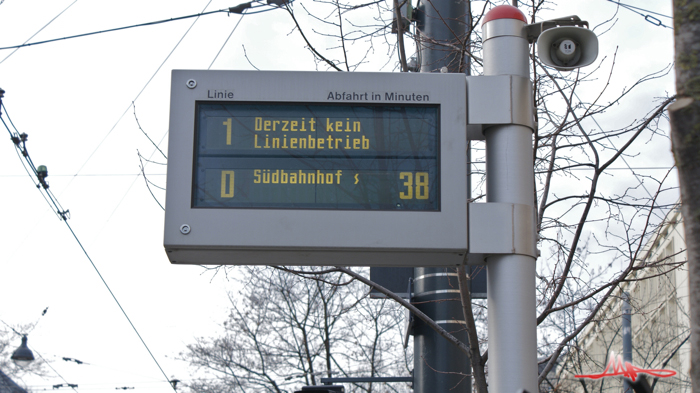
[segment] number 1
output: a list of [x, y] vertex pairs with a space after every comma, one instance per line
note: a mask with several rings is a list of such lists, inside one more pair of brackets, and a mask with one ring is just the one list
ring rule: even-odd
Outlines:
[[223, 122], [223, 126], [224, 124], [226, 127], [226, 145], [231, 145], [232, 124], [232, 119], [230, 118], [227, 119], [227, 120]]

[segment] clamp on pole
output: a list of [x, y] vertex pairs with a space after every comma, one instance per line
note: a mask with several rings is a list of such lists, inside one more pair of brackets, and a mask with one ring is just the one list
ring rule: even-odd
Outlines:
[[582, 21], [576, 14], [571, 16], [568, 16], [526, 25], [524, 28], [526, 33], [528, 42], [531, 44], [536, 42], [541, 33], [549, 29], [556, 27], [570, 26], [573, 27], [582, 27], [589, 28], [589, 23], [586, 21]]

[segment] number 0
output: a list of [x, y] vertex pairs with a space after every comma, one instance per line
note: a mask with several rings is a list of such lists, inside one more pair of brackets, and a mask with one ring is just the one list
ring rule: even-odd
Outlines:
[[226, 170], [221, 172], [221, 198], [234, 198], [234, 171]]

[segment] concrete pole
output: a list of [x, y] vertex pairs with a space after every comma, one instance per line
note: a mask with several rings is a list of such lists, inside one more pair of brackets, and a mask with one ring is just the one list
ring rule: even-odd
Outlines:
[[[448, 72], [463, 72], [469, 69], [468, 57], [456, 49], [466, 38], [467, 27], [469, 23], [469, 1], [441, 0], [423, 1], [421, 22], [418, 27], [421, 32], [420, 54], [421, 72], [440, 72], [444, 66]], [[471, 367], [468, 357], [453, 345], [418, 320], [414, 327], [414, 393], [462, 393], [471, 392]], [[454, 269], [436, 268], [415, 268], [414, 273], [414, 301], [419, 309], [464, 343], [468, 342], [460, 299], [458, 279]]]
[[[487, 257], [487, 261], [489, 357], [489, 393], [515, 393], [524, 390], [532, 393], [538, 392], [537, 371], [536, 296], [535, 287], [536, 259], [526, 255], [512, 254]], [[535, 207], [532, 129], [523, 125], [510, 124], [491, 127], [485, 130], [486, 154], [487, 202], [500, 202], [522, 204]], [[526, 24], [526, 16], [515, 7], [504, 5], [493, 8], [485, 15], [483, 26], [483, 51], [484, 75], [510, 75], [529, 79], [529, 45], [523, 28]], [[528, 106], [520, 109], [533, 113], [534, 109], [531, 96], [526, 93], [519, 97], [513, 97], [513, 106]]]
[[[632, 363], [632, 339], [631, 314], [632, 310], [630, 302], [630, 296], [628, 292], [623, 292], [622, 317], [622, 332], [623, 354], [623, 361], [626, 362]], [[628, 379], [624, 377], [623, 382], [623, 393], [632, 393], [633, 390]]]

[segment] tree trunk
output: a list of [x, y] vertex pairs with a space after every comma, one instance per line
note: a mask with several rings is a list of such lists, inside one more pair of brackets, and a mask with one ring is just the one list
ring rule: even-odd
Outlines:
[[691, 337], [691, 366], [690, 375], [692, 379], [693, 392], [700, 393], [700, 211], [700, 0], [674, 0], [675, 56], [677, 101], [669, 107], [674, 158], [678, 167], [687, 249], [689, 276], [689, 294]]

